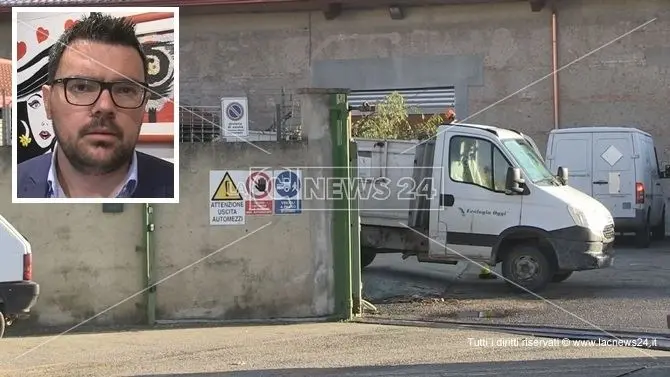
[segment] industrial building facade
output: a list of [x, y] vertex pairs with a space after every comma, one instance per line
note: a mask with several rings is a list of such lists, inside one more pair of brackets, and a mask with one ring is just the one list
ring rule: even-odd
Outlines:
[[[180, 96], [183, 106], [209, 108], [210, 120], [217, 123], [221, 96], [246, 96], [249, 100], [249, 121], [251, 130], [272, 131], [281, 119], [298, 121], [294, 92], [297, 88], [309, 86], [350, 88], [352, 105], [378, 99], [392, 91], [400, 91], [411, 104], [430, 114], [454, 107], [459, 119], [475, 123], [490, 123], [527, 132], [544, 149], [548, 131], [556, 127], [607, 125], [635, 126], [652, 133], [659, 148], [659, 160], [670, 161], [667, 98], [670, 90], [666, 81], [670, 59], [670, 5], [662, 0], [613, 0], [606, 3], [586, 0], [563, 0], [551, 2], [527, 1], [405, 1], [409, 6], [391, 7], [385, 1], [367, 2], [377, 4], [367, 9], [354, 9], [351, 1], [332, 2], [325, 8], [322, 2], [272, 1], [251, 6], [242, 1], [193, 1], [194, 6], [182, 7], [180, 25]], [[0, 20], [0, 57], [10, 57], [10, 18]], [[191, 136], [187, 141], [210, 140]]]

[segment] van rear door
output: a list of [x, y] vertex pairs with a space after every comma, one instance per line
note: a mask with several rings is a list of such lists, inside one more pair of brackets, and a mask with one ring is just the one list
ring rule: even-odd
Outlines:
[[553, 135], [552, 145], [548, 156], [550, 168], [555, 175], [559, 166], [569, 168], [569, 186], [573, 187], [591, 196], [592, 192], [592, 139], [593, 137], [591, 133], [581, 132], [575, 133], [561, 133]]
[[593, 138], [593, 197], [605, 205], [610, 211], [613, 217], [635, 217], [635, 166], [633, 158], [635, 153], [632, 133], [614, 132], [605, 132], [597, 135]]

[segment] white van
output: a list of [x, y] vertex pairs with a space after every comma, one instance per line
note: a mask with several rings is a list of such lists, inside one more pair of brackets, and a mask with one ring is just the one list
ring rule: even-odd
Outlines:
[[638, 129], [629, 127], [603, 127], [580, 127], [551, 130], [548, 138], [546, 160], [549, 169], [553, 171], [559, 166], [568, 167], [570, 179], [569, 185], [595, 198], [607, 207], [614, 217], [616, 233], [635, 232], [638, 246], [649, 247], [652, 238], [659, 241], [665, 237], [665, 204], [656, 149], [651, 135]]

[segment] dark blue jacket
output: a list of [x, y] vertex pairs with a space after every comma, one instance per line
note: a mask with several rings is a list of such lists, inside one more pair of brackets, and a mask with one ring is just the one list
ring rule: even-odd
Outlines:
[[[137, 166], [138, 184], [132, 198], [174, 198], [174, 164], [156, 157], [137, 151]], [[51, 164], [52, 153], [48, 153], [23, 162], [18, 165], [17, 178], [17, 198], [47, 198], [48, 190], [48, 185], [47, 181], [49, 169]]]

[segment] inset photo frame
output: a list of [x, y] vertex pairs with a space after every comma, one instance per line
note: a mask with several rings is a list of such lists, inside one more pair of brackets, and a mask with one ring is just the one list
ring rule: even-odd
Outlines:
[[12, 54], [13, 97], [12, 104], [12, 120], [13, 203], [179, 203], [179, 145], [178, 141], [179, 87], [179, 7], [14, 7], [12, 11], [13, 25], [12, 35], [15, 48]]

